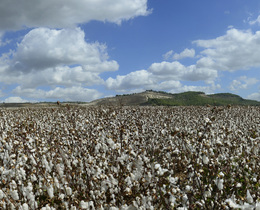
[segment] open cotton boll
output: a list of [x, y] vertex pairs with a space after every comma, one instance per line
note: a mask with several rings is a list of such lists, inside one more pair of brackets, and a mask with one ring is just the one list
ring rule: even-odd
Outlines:
[[209, 159], [204, 153], [203, 158], [203, 162], [204, 164], [208, 164], [209, 163]]
[[19, 200], [19, 198], [18, 191], [16, 190], [11, 190], [10, 193], [11, 197], [15, 200]]
[[247, 190], [247, 195], [246, 196], [247, 202], [251, 204], [252, 202], [253, 204], [253, 197], [251, 195], [249, 190]]
[[5, 196], [4, 192], [0, 189], [0, 200], [4, 198]]
[[223, 179], [219, 179], [219, 177], [216, 181], [216, 184], [219, 190], [222, 190], [223, 189], [223, 185], [224, 181]]
[[84, 209], [88, 209], [89, 207], [89, 203], [84, 201], [81, 201], [80, 204], [80, 208]]
[[29, 210], [29, 207], [27, 203], [25, 203], [18, 209], [21, 210]]
[[67, 195], [71, 195], [72, 193], [72, 189], [70, 187], [66, 187], [66, 193]]
[[54, 197], [54, 194], [52, 185], [48, 187], [47, 190], [49, 197], [52, 198]]

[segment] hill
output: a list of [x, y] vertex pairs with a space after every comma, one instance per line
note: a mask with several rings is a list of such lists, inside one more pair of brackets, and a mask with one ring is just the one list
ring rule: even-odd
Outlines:
[[135, 105], [148, 105], [171, 106], [201, 106], [210, 105], [215, 106], [236, 105], [246, 105], [259, 106], [260, 102], [252, 100], [243, 99], [243, 98], [237, 95], [229, 93], [219, 93], [215, 94], [207, 95], [203, 92], [198, 92], [192, 91], [174, 94], [169, 93], [161, 91], [146, 90], [148, 91], [138, 93], [130, 94], [118, 95], [114, 97], [104, 98], [100, 99], [90, 102], [90, 105], [130, 105], [128, 106]]

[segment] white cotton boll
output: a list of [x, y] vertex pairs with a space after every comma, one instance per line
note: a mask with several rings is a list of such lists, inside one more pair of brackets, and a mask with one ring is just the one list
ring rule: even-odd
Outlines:
[[24, 203], [21, 207], [21, 208], [18, 209], [25, 210], [29, 210], [29, 207], [27, 203]]
[[10, 187], [13, 189], [17, 188], [17, 185], [15, 181], [13, 179], [11, 183], [10, 182]]
[[241, 206], [237, 204], [231, 199], [228, 199], [224, 202], [228, 203], [231, 208], [240, 209], [241, 207]]
[[63, 177], [63, 168], [59, 163], [58, 165], [57, 163], [56, 168], [58, 172], [59, 176]]
[[249, 190], [247, 190], [247, 195], [246, 196], [247, 202], [251, 204], [252, 202], [253, 204], [253, 199], [251, 195]]
[[77, 207], [75, 206], [71, 206], [70, 210], [77, 210]]
[[178, 179], [176, 176], [176, 178], [172, 177], [170, 177], [169, 180], [170, 183], [174, 185], [177, 183]]
[[50, 198], [53, 198], [54, 196], [53, 187], [51, 186], [50, 185], [47, 189], [48, 194]]
[[209, 118], [205, 118], [205, 122], [207, 123], [211, 121], [210, 120]]
[[119, 210], [119, 208], [117, 207], [110, 207], [109, 210]]
[[16, 190], [12, 190], [10, 191], [11, 197], [15, 200], [19, 200], [19, 198], [18, 191]]
[[219, 190], [222, 190], [223, 188], [223, 184], [224, 180], [222, 179], [217, 179], [216, 182], [216, 184]]
[[219, 175], [220, 177], [224, 177], [224, 173], [222, 172], [220, 172]]
[[0, 200], [4, 198], [5, 196], [4, 192], [0, 189]]
[[160, 164], [155, 164], [154, 168], [157, 170], [158, 169], [161, 167]]
[[22, 157], [24, 162], [27, 162], [28, 158], [26, 155], [22, 155], [24, 156]]
[[29, 157], [31, 161], [31, 162], [33, 165], [37, 165], [37, 164], [34, 157], [32, 156], [34, 155], [30, 155]]
[[204, 153], [203, 158], [203, 162], [204, 164], [208, 164], [209, 163], [209, 159]]
[[28, 193], [32, 192], [33, 188], [33, 186], [31, 182], [28, 182], [28, 184], [26, 188], [27, 193]]
[[188, 198], [186, 194], [184, 194], [182, 198], [183, 203], [184, 203], [185, 205], [188, 200]]
[[66, 191], [67, 195], [71, 195], [72, 193], [72, 189], [70, 187], [66, 187]]
[[89, 203], [87, 202], [81, 201], [80, 203], [80, 207], [83, 209], [88, 209], [89, 207]]
[[94, 202], [93, 201], [89, 201], [89, 208], [91, 209], [95, 209], [94, 204]]
[[161, 176], [166, 172], [169, 170], [165, 169], [159, 168], [159, 172], [158, 170], [160, 176]]
[[188, 192], [191, 190], [191, 186], [187, 185], [185, 188], [185, 191]]
[[63, 200], [65, 198], [65, 194], [59, 194], [59, 199]]
[[54, 179], [54, 183], [57, 188], [59, 189], [60, 187], [59, 182], [56, 176]]
[[211, 197], [211, 191], [209, 190], [204, 192], [204, 197], [206, 198]]
[[20, 170], [20, 175], [21, 175], [23, 180], [27, 179], [26, 178], [26, 172], [23, 168], [20, 168], [19, 172]]
[[237, 183], [236, 187], [239, 188], [243, 185], [241, 183]]
[[260, 210], [260, 203], [256, 202], [255, 209], [256, 210]]
[[36, 178], [35, 174], [31, 174], [31, 180], [32, 182], [37, 181], [37, 176]]

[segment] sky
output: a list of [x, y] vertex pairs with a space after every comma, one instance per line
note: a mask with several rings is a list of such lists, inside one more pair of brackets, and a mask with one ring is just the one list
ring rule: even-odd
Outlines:
[[46, 0], [42, 1], [28, 0], [1, 0], [0, 9], [0, 102], [30, 102], [53, 101], [82, 101], [86, 102], [105, 97], [123, 94], [141, 92], [147, 90], [165, 91], [171, 93], [176, 93], [188, 91], [202, 91], [208, 94], [228, 92], [239, 95], [244, 98], [260, 101], [260, 0], [242, 0], [135, 0]]

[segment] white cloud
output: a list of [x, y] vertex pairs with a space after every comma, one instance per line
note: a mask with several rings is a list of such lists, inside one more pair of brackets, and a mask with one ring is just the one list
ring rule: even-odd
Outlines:
[[13, 90], [13, 94], [19, 95], [25, 97], [36, 99], [40, 98], [44, 100], [50, 100], [73, 101], [91, 101], [96, 99], [102, 96], [102, 94], [96, 90], [80, 87], [74, 86], [69, 88], [65, 88], [57, 87], [51, 90], [45, 91], [47, 90], [40, 89], [26, 88], [22, 88], [20, 85]]
[[168, 60], [172, 55], [173, 54], [173, 50], [171, 50], [169, 51], [162, 55], [162, 56], [164, 60]]
[[250, 26], [251, 25], [255, 25], [256, 24], [260, 25], [260, 14], [257, 18], [257, 19], [249, 21]]
[[145, 70], [138, 70], [140, 71], [135, 71], [123, 76], [118, 75], [116, 78], [116, 79], [111, 78], [111, 77], [106, 80], [106, 86], [107, 88], [112, 90], [123, 91], [129, 89], [134, 89], [141, 88], [147, 86], [151, 86], [155, 84], [157, 84], [156, 83], [152, 77], [152, 73], [149, 72]]
[[85, 40], [85, 34], [80, 28], [72, 29], [65, 29], [59, 30], [43, 28], [38, 28], [30, 31], [18, 45], [16, 51], [3, 55], [0, 59], [0, 71], [2, 75], [0, 79], [1, 82], [8, 84], [16, 83], [25, 87], [37, 87], [41, 85], [62, 85], [66, 86], [81, 85], [88, 86], [98, 84], [102, 84], [103, 80], [99, 76], [100, 73], [106, 71], [116, 71], [119, 66], [117, 62], [113, 60], [110, 60], [106, 51], [106, 45], [97, 42], [93, 43], [87, 43]]
[[198, 91], [205, 92], [207, 94], [215, 93], [213, 92], [217, 89], [220, 89], [221, 87], [218, 83], [216, 86], [213, 82], [211, 85], [205, 86], [186, 85], [181, 85], [180, 87], [171, 89], [169, 92], [172, 93], [177, 93], [191, 91]]
[[[207, 63], [203, 62], [204, 66], [208, 68], [219, 70], [229, 71], [244, 70], [254, 67], [260, 66], [260, 31], [253, 33], [250, 30], [244, 31], [233, 28], [229, 29], [225, 35], [209, 40], [198, 40], [193, 42], [200, 47], [206, 48], [201, 53], [203, 56], [202, 60], [209, 62]], [[197, 63], [202, 62], [201, 60]]]
[[259, 92], [253, 93], [251, 94], [247, 97], [248, 99], [260, 101], [260, 90]]
[[146, 70], [135, 71], [123, 76], [119, 75], [114, 79], [110, 77], [110, 78], [106, 80], [106, 88], [113, 90], [120, 91], [128, 89], [135, 89], [139, 88], [148, 89], [169, 89], [173, 87], [180, 87], [180, 81], [208, 81], [209, 85], [217, 76], [217, 71], [213, 69], [201, 68], [197, 68], [195, 64], [187, 67], [178, 62], [179, 61], [169, 62], [164, 61], [160, 63], [154, 63]]
[[[71, 65], [80, 64], [96, 72], [98, 71], [101, 72], [109, 70], [112, 71], [118, 69], [117, 63], [114, 61], [107, 62], [108, 57], [106, 50], [106, 46], [97, 42], [95, 43], [89, 43], [85, 42], [85, 35], [83, 31], [79, 28], [73, 29], [65, 29], [59, 30], [43, 28], [36, 28], [38, 29], [31, 30], [24, 38], [20, 44], [18, 44], [18, 50], [14, 53], [12, 61], [13, 68], [16, 70], [25, 72], [29, 71], [38, 70], [44, 69], [61, 65]], [[91, 64], [98, 68], [91, 69]], [[102, 66], [104, 61], [106, 61], [106, 65], [104, 66]], [[109, 69], [105, 66], [108, 65], [110, 65]]]
[[178, 60], [185, 58], [189, 58], [187, 57], [193, 58], [195, 55], [195, 50], [193, 49], [187, 49], [187, 48], [179, 54], [176, 53], [173, 55], [173, 59]]
[[0, 29], [5, 30], [16, 30], [25, 27], [42, 27], [61, 28], [75, 26], [76, 24], [88, 22], [93, 20], [114, 22], [120, 24], [122, 20], [127, 20], [139, 16], [145, 16], [152, 12], [147, 9], [147, 0], [79, 0], [75, 1], [67, 0], [45, 0], [40, 2], [33, 0], [19, 1], [21, 0], [13, 0], [9, 1], [3, 1], [0, 5]]
[[21, 98], [21, 97], [13, 96], [15, 97], [10, 97], [6, 98], [3, 102], [8, 103], [25, 103], [29, 101], [24, 99]]
[[243, 76], [239, 77], [239, 78], [232, 81], [229, 87], [231, 91], [237, 91], [243, 89], [248, 89], [250, 86], [255, 84], [259, 82], [259, 80], [255, 78], [249, 78], [246, 76]]
[[149, 67], [148, 71], [152, 72], [154, 76], [156, 76], [158, 80], [162, 79], [167, 80], [178, 80], [189, 81], [210, 80], [214, 80], [217, 76], [217, 71], [213, 69], [207, 68], [202, 68], [199, 66], [195, 65], [185, 66], [179, 62], [178, 61], [170, 62], [166, 62], [164, 61], [160, 63], [154, 63]]

